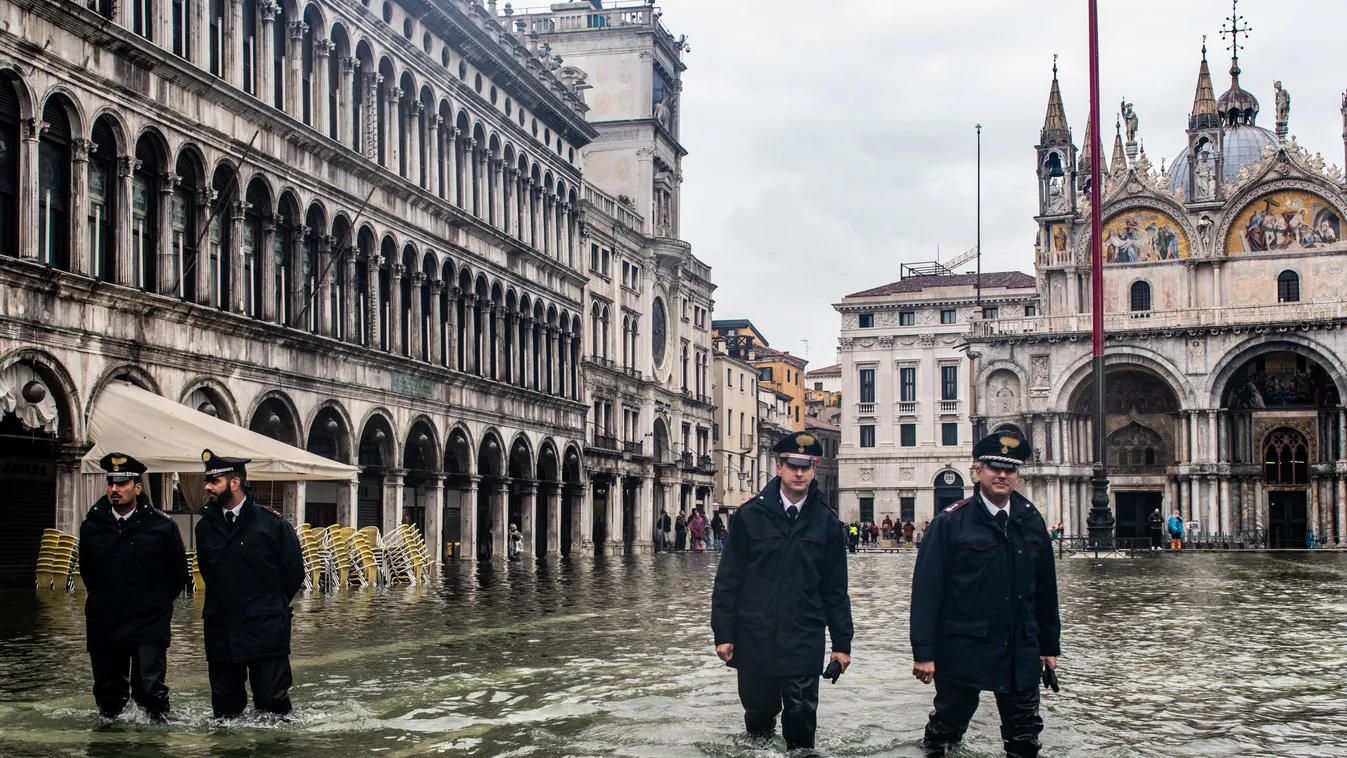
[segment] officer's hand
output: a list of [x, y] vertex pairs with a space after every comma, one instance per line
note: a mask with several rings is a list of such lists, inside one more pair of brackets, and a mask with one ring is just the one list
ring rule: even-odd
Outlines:
[[727, 663], [730, 662], [733, 656], [734, 644], [730, 643], [716, 645], [716, 654], [722, 661]]
[[1040, 656], [1040, 663], [1047, 666], [1055, 671], [1057, 663], [1057, 658], [1054, 656]]
[[932, 682], [934, 677], [935, 665], [933, 661], [915, 662], [913, 666], [913, 676], [924, 684], [928, 684]]
[[848, 653], [833, 652], [830, 657], [830, 661], [836, 661], [840, 663], [842, 667], [842, 671], [845, 672], [850, 664], [850, 657]]

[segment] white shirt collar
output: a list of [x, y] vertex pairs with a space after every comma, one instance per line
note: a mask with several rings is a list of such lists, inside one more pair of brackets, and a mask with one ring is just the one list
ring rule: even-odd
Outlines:
[[227, 514], [232, 513], [236, 521], [241, 515], [241, 508], [248, 500], [246, 496], [235, 508], [223, 509], [223, 513]]
[[797, 507], [797, 511], [802, 511], [804, 503], [808, 496], [808, 493], [797, 502], [795, 503], [790, 502], [782, 489], [781, 491], [781, 497], [783, 508], [783, 510], [787, 510], [792, 506]]
[[1001, 507], [997, 507], [984, 497], [982, 499], [990, 515], [995, 518], [998, 513], [1004, 512], [1008, 513], [1010, 505], [1010, 500], [1007, 500], [1005, 506]]

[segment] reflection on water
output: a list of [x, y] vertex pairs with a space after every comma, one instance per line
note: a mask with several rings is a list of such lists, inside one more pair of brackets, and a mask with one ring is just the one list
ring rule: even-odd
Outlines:
[[[197, 603], [181, 600], [168, 664], [174, 711], [169, 725], [155, 725], [134, 714], [107, 725], [95, 715], [84, 648], [82, 597], [0, 595], [0, 756], [239, 757], [245, 756], [458, 755], [491, 756], [768, 756], [781, 752], [744, 744], [733, 676], [713, 656], [707, 611], [716, 558], [708, 555], [662, 555], [533, 565], [449, 565], [439, 585], [302, 598], [296, 602], [294, 650], [296, 721], [282, 724], [252, 716], [226, 728], [211, 721]], [[1047, 756], [1347, 756], [1347, 598], [1347, 554], [1174, 555], [1126, 561], [1067, 560], [1061, 567], [1064, 625], [1063, 692], [1045, 696]], [[854, 556], [850, 565], [857, 631], [853, 667], [836, 685], [822, 685], [820, 748], [838, 756], [914, 756], [932, 691], [911, 679], [906, 620], [911, 555]], [[964, 756], [997, 756], [995, 709], [985, 696]]]

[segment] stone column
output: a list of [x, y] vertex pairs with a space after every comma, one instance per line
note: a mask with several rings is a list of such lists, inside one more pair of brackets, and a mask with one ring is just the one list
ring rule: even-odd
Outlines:
[[1336, 535], [1339, 546], [1347, 537], [1347, 477], [1339, 476], [1335, 478], [1336, 510]]
[[426, 359], [433, 365], [442, 365], [441, 350], [442, 337], [441, 326], [442, 321], [441, 308], [441, 297], [444, 287], [444, 282], [440, 280], [431, 281], [429, 327], [429, 336], [427, 341], [429, 345], [429, 353]]
[[501, 198], [502, 213], [501, 218], [501, 229], [508, 236], [514, 236], [515, 200], [515, 178], [518, 172], [516, 168], [509, 166], [503, 166], [501, 177], [502, 182], [499, 190]]
[[329, 86], [329, 75], [330, 57], [335, 48], [335, 43], [329, 40], [316, 40], [315, 45], [315, 56], [312, 87], [312, 107], [311, 112], [313, 121], [312, 125], [317, 131], [325, 136], [331, 136], [330, 120], [328, 112]]
[[1211, 535], [1216, 534], [1220, 528], [1219, 516], [1221, 507], [1220, 494], [1217, 477], [1209, 475], [1206, 479], [1206, 518], [1201, 520], [1205, 521], [1203, 532], [1204, 537], [1209, 540]]
[[[274, 24], [275, 18], [280, 9], [279, 5], [273, 2], [265, 2], [256, 8], [261, 18], [261, 36], [258, 42], [255, 68], [257, 87], [255, 96], [269, 107], [274, 103], [273, 61], [274, 55]], [[243, 44], [240, 38], [239, 45]]]
[[242, 19], [242, 0], [230, 0], [231, 12], [230, 24], [228, 28], [220, 31], [229, 39], [225, 46], [225, 52], [223, 64], [228, 73], [228, 82], [238, 89], [243, 89], [243, 66], [242, 49], [244, 34]]
[[403, 515], [404, 479], [408, 470], [397, 468], [385, 469], [383, 500], [382, 524], [380, 530], [382, 535], [389, 535], [401, 524]]
[[[120, 156], [118, 160], [118, 180], [116, 204], [116, 233], [114, 242], [117, 246], [116, 255], [116, 283], [128, 287], [138, 286], [135, 280], [136, 252], [133, 247], [131, 202], [132, 174], [139, 166], [141, 162], [129, 156]], [[31, 255], [35, 257], [38, 251], [37, 220], [39, 205], [33, 204], [33, 216], [24, 222], [24, 228], [32, 227], [32, 242]], [[36, 158], [36, 138], [32, 139], [34, 158]], [[31, 192], [37, 193], [36, 176]]]
[[1189, 481], [1189, 497], [1184, 505], [1183, 514], [1185, 521], [1198, 519], [1201, 509], [1199, 496], [1200, 482], [1198, 476], [1190, 476]]
[[477, 374], [479, 338], [477, 334], [478, 315], [477, 298], [476, 294], [463, 294], [463, 300], [464, 304], [463, 355], [465, 365], [460, 368], [466, 373]]
[[655, 484], [653, 474], [643, 474], [640, 478], [636, 497], [633, 553], [644, 555], [654, 553], [654, 488]]
[[528, 230], [527, 211], [528, 205], [527, 184], [527, 177], [516, 170], [512, 190], [514, 194], [514, 228], [514, 236], [522, 242], [528, 242]]
[[246, 312], [243, 262], [242, 253], [243, 222], [246, 210], [252, 206], [243, 201], [236, 201], [231, 205], [229, 247], [231, 304], [228, 309], [234, 313], [241, 314]]
[[478, 209], [477, 200], [478, 183], [477, 179], [478, 173], [478, 154], [475, 138], [466, 137], [463, 157], [466, 164], [465, 169], [464, 208], [471, 214], [479, 217], [482, 215]]
[[311, 305], [306, 298], [306, 281], [302, 274], [303, 266], [300, 261], [307, 257], [306, 239], [309, 231], [307, 226], [300, 225], [292, 228], [291, 234], [290, 257], [287, 263], [289, 270], [289, 284], [291, 306], [287, 315], [291, 327], [303, 330], [308, 330], [309, 309]]
[[457, 295], [459, 291], [457, 287], [450, 287], [448, 291], [446, 321], [446, 333], [445, 346], [446, 354], [442, 363], [452, 369], [461, 370], [458, 359]]
[[403, 321], [401, 297], [401, 281], [405, 272], [404, 266], [400, 263], [393, 263], [390, 267], [390, 292], [387, 330], [389, 337], [388, 352], [398, 355], [404, 355], [402, 348], [402, 325]]
[[382, 309], [379, 300], [379, 271], [381, 264], [381, 256], [372, 252], [367, 255], [367, 272], [368, 270], [366, 301], [366, 332], [364, 336], [370, 348], [378, 350], [379, 338], [382, 332]]
[[477, 533], [478, 529], [477, 516], [477, 509], [478, 489], [481, 477], [477, 476], [469, 476], [467, 485], [462, 491], [460, 502], [460, 548], [457, 555], [460, 560], [475, 560], [477, 556]]
[[592, 482], [586, 481], [578, 485], [581, 491], [580, 506], [580, 520], [572, 519], [572, 555], [578, 555], [593, 554], [594, 547], [592, 541], [594, 503]]
[[535, 558], [535, 528], [538, 486], [537, 481], [525, 480], [518, 483], [520, 490], [520, 519], [519, 528], [523, 535], [522, 556], [528, 558]]
[[421, 352], [422, 346], [422, 306], [421, 302], [424, 279], [424, 274], [418, 271], [411, 274], [410, 299], [409, 307], [410, 317], [405, 319], [409, 328], [407, 355], [415, 360], [426, 360], [428, 356]]
[[[88, 162], [90, 153], [95, 147], [91, 140], [76, 138], [71, 141], [70, 212], [70, 230], [69, 243], [71, 272], [87, 276], [92, 273], [90, 258], [90, 243], [88, 227]], [[170, 234], [170, 249], [172, 243]]]
[[520, 343], [522, 352], [520, 386], [526, 389], [530, 389], [530, 379], [533, 374], [533, 356], [532, 351], [533, 319], [525, 314], [521, 319]]
[[436, 477], [430, 480], [427, 485], [425, 516], [425, 530], [423, 535], [432, 567], [438, 567], [443, 559], [443, 530], [442, 525], [445, 508], [444, 485], [444, 478]]
[[554, 214], [553, 210], [554, 204], [554, 196], [550, 188], [544, 187], [541, 205], [541, 243], [538, 247], [545, 256], [554, 257], [554, 240], [553, 236]]
[[568, 265], [574, 265], [575, 255], [573, 233], [573, 208], [569, 202], [562, 202], [562, 253], [557, 257], [566, 259]]
[[76, 443], [62, 443], [57, 450], [55, 465], [55, 528], [68, 534], [77, 534], [87, 510], [83, 504], [90, 501], [80, 498], [81, 462], [91, 445]]
[[330, 235], [321, 235], [317, 241], [316, 270], [312, 272], [313, 286], [312, 300], [309, 307], [315, 314], [315, 333], [329, 337], [333, 336], [334, 315], [331, 308], [332, 268], [331, 260], [333, 239]]
[[382, 76], [374, 71], [368, 71], [363, 74], [364, 78], [362, 105], [363, 110], [362, 121], [363, 141], [361, 145], [362, 151], [365, 157], [372, 162], [382, 164], [382, 157], [379, 151], [378, 136], [380, 125], [377, 108], [378, 86], [382, 81]]
[[[253, 263], [260, 268], [261, 291], [256, 294], [258, 306], [257, 319], [278, 324], [276, 295], [274, 238], [277, 222], [282, 218], [278, 215], [268, 214], [263, 217], [260, 236], [257, 241], [258, 249]], [[199, 251], [198, 267], [202, 266], [208, 256], [207, 251]]]
[[425, 161], [426, 171], [426, 181], [424, 185], [433, 195], [443, 198], [442, 186], [440, 180], [440, 126], [442, 122], [442, 117], [436, 114], [427, 115], [428, 134], [426, 143], [427, 153]]
[[463, 206], [459, 199], [459, 190], [460, 184], [457, 137], [459, 133], [457, 128], [448, 125], [445, 130], [445, 143], [444, 147], [446, 159], [445, 184], [445, 195], [450, 203], [462, 208]]
[[[562, 488], [563, 484], [559, 483], [552, 483], [547, 495], [547, 512], [548, 516], [546, 540], [546, 550], [549, 557], [559, 557], [561, 553]], [[575, 528], [575, 520], [572, 518], [572, 527], [573, 533]]]
[[304, 521], [305, 510], [306, 506], [307, 482], [303, 481], [292, 481], [283, 483], [283, 501], [281, 507], [281, 513], [293, 528]]
[[528, 184], [529, 201], [528, 205], [529, 217], [529, 243], [536, 250], [542, 251], [541, 228], [541, 217], [542, 191], [535, 179], [530, 178]]
[[424, 103], [414, 99], [414, 93], [408, 93], [409, 100], [406, 126], [407, 140], [407, 167], [406, 178], [412, 183], [422, 187], [426, 186], [421, 177], [420, 166], [420, 118], [424, 109]]
[[296, 121], [303, 122], [302, 106], [303, 102], [302, 98], [303, 84], [302, 71], [303, 39], [309, 28], [307, 24], [300, 20], [291, 20], [288, 25], [289, 36], [291, 43], [288, 53], [290, 66], [288, 86], [286, 96], [286, 110]]
[[359, 337], [355, 334], [357, 300], [356, 293], [356, 248], [348, 246], [343, 248], [341, 252], [344, 275], [343, 287], [340, 296], [343, 306], [342, 312], [344, 341], [351, 343], [359, 343]]
[[341, 71], [338, 87], [337, 106], [337, 139], [342, 145], [354, 149], [355, 145], [352, 133], [353, 116], [351, 110], [353, 106], [354, 91], [353, 86], [355, 71], [360, 66], [360, 61], [353, 57], [344, 57], [340, 59]]
[[355, 528], [357, 521], [358, 483], [351, 481], [337, 483], [337, 524], [342, 527]]
[[[177, 254], [173, 243], [172, 226], [172, 199], [179, 177], [170, 172], [165, 172], [158, 177], [158, 204], [156, 218], [157, 257], [158, 279], [156, 289], [160, 294], [177, 298], [181, 272], [177, 270]], [[72, 243], [75, 236], [88, 236], [84, 234], [71, 236]], [[74, 253], [73, 244], [71, 252], [73, 259]]]
[[508, 517], [508, 490], [509, 484], [507, 480], [503, 480], [491, 490], [490, 511], [492, 518], [492, 553], [494, 558], [501, 559], [506, 557], [506, 539], [509, 524]]
[[503, 175], [504, 164], [503, 159], [491, 158], [490, 165], [492, 188], [491, 196], [493, 209], [492, 214], [493, 225], [499, 230], [504, 231], [509, 227], [505, 221], [505, 212]]
[[[1320, 497], [1322, 489], [1320, 477], [1311, 477], [1310, 485], [1307, 520], [1307, 528], [1318, 536], [1322, 536], [1320, 525], [1321, 505]], [[1287, 535], [1298, 540], [1302, 535]]]
[[401, 135], [399, 105], [404, 93], [397, 86], [390, 86], [387, 91], [387, 99], [385, 116], [386, 132], [386, 167], [390, 172], [402, 176], [406, 175], [402, 173], [400, 157], [402, 146], [400, 142]]

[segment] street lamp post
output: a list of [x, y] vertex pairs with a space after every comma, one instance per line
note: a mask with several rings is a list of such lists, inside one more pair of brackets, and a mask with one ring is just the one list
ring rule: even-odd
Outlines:
[[1090, 182], [1092, 302], [1092, 371], [1094, 398], [1093, 421], [1093, 439], [1096, 463], [1091, 481], [1093, 490], [1087, 523], [1090, 543], [1096, 548], [1110, 547], [1115, 520], [1109, 507], [1105, 413], [1105, 353], [1102, 243], [1101, 237], [1103, 192], [1101, 182], [1102, 153], [1101, 149], [1098, 26], [1098, 0], [1089, 0], [1090, 134], [1091, 177]]

